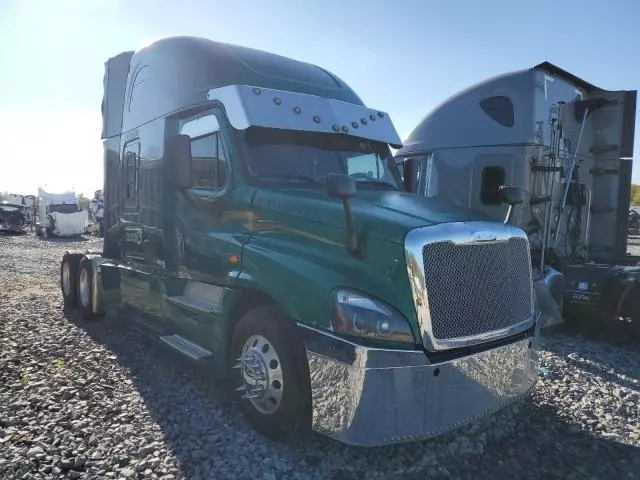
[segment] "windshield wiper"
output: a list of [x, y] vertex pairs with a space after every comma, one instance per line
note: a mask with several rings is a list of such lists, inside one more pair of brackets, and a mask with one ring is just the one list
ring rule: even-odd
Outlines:
[[268, 179], [279, 180], [283, 180], [298, 183], [310, 183], [324, 187], [325, 187], [324, 183], [317, 179], [313, 177], [302, 175], [276, 174], [271, 174], [267, 175], [262, 175], [259, 177], [261, 180]]

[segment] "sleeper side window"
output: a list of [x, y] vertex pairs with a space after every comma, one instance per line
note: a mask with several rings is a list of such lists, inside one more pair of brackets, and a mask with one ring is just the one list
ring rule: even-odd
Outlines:
[[481, 202], [485, 205], [499, 205], [502, 203], [499, 190], [500, 186], [504, 185], [506, 176], [504, 168], [500, 166], [488, 166], [483, 168], [481, 180], [481, 192], [480, 190]]
[[487, 115], [495, 121], [506, 127], [514, 127], [514, 107], [512, 102], [507, 96], [494, 96], [483, 99], [480, 103], [481, 107]]
[[123, 162], [124, 205], [126, 210], [134, 210], [138, 208], [139, 190], [139, 181], [138, 177], [139, 169], [139, 149], [140, 151], [139, 141], [135, 140], [126, 144], [124, 149]]
[[181, 133], [191, 136], [192, 175], [193, 188], [207, 190], [220, 190], [226, 185], [228, 173], [228, 159], [227, 150], [224, 144], [218, 120], [215, 115], [211, 114], [186, 122], [181, 129]]

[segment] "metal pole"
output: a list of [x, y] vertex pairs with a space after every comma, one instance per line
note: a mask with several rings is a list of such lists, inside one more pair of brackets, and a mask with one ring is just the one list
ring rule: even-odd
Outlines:
[[573, 158], [570, 167], [568, 177], [567, 175], [566, 185], [557, 221], [556, 222], [556, 226], [554, 242], [554, 247], [556, 246], [559, 233], [559, 226], [562, 214], [566, 205], [566, 201], [568, 194], [569, 187], [571, 183], [574, 169], [577, 158], [583, 132], [589, 110], [585, 108], [580, 128], [576, 146], [574, 152]]
[[[543, 240], [540, 267], [540, 273], [544, 276], [544, 265], [548, 240], [550, 234], [549, 229], [551, 218], [550, 219], [553, 196], [553, 189], [555, 182], [555, 173], [551, 168], [549, 174], [551, 177], [550, 181], [547, 177], [546, 186], [548, 190], [544, 193], [548, 194], [549, 199], [545, 207], [543, 234]], [[557, 118], [554, 123], [553, 118], [550, 122], [552, 126], [550, 144], [549, 167], [555, 167], [557, 161], [562, 133], [562, 126], [561, 121], [564, 102], [559, 102], [557, 109]]]
[[543, 229], [543, 239], [541, 256], [540, 267], [540, 273], [544, 274], [545, 251], [547, 246], [548, 231], [549, 223], [550, 225], [549, 217], [551, 209], [551, 199], [546, 203], [545, 210], [545, 221]]
[[585, 231], [585, 259], [588, 259], [588, 246], [589, 242], [590, 224], [590, 213], [591, 208], [592, 194], [591, 189], [587, 189], [588, 191], [588, 196], [587, 217]]

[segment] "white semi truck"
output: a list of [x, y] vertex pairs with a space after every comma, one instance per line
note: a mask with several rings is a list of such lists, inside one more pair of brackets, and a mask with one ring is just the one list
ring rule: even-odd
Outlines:
[[81, 210], [76, 196], [73, 191], [69, 191], [58, 193], [48, 192], [39, 187], [38, 194], [38, 222], [36, 225], [36, 235], [46, 237], [50, 236], [65, 237], [80, 235], [84, 233], [88, 224], [88, 212], [85, 210]]

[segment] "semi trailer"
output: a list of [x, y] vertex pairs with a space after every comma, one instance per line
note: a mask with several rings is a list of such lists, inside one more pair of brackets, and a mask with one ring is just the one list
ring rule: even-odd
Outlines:
[[565, 319], [581, 322], [628, 322], [634, 317], [640, 334], [640, 306], [629, 303], [638, 296], [629, 293], [640, 288], [637, 282], [639, 257], [627, 254], [632, 163], [637, 94], [636, 90], [611, 91], [600, 88], [549, 62], [544, 62], [534, 67], [498, 75], [475, 84], [445, 100], [422, 119], [395, 154], [398, 167], [409, 159], [418, 163], [418, 178], [414, 192], [429, 198], [438, 198], [485, 213], [497, 219], [505, 214], [506, 208], [500, 199], [498, 188], [505, 182], [526, 189], [530, 194], [514, 213], [513, 223], [526, 231], [531, 245], [535, 288], [545, 324], [561, 323]]
[[[489, 415], [527, 395], [536, 383], [538, 358], [538, 329], [528, 237], [522, 229], [453, 203], [409, 193], [415, 180], [416, 162], [406, 162], [401, 180], [390, 150], [402, 145], [389, 114], [369, 107], [336, 75], [318, 66], [258, 50], [191, 36], [174, 36], [157, 40], [139, 50], [123, 52], [106, 61], [102, 104], [104, 160], [104, 238], [102, 252], [65, 252], [60, 265], [60, 283], [65, 307], [84, 317], [134, 323], [162, 345], [205, 367], [213, 378], [226, 378], [247, 421], [262, 434], [276, 439], [311, 430], [350, 445], [369, 446], [425, 439]], [[512, 206], [522, 201], [523, 190], [504, 185], [500, 197]]]

